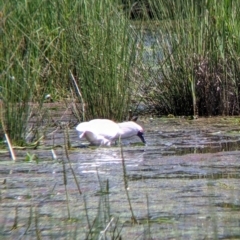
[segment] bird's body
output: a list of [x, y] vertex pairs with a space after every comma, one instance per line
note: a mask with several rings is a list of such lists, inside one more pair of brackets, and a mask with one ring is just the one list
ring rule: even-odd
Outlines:
[[127, 122], [118, 123], [118, 125], [122, 131], [121, 137], [122, 139], [131, 137], [137, 135], [137, 134], [139, 131], [143, 132], [143, 130], [141, 126], [136, 123], [132, 121], [125, 121]]
[[121, 139], [128, 138], [134, 136], [139, 136], [143, 143], [145, 143], [145, 140], [143, 136], [143, 131], [142, 127], [134, 122], [131, 121], [119, 123], [118, 124], [113, 121], [106, 119], [95, 119], [88, 122], [83, 122], [79, 124], [76, 128], [76, 129], [79, 133], [79, 138], [83, 138], [85, 137], [91, 144], [96, 145], [103, 145], [110, 146], [112, 142], [119, 139], [120, 137]]
[[85, 137], [91, 144], [96, 145], [105, 145], [110, 146], [112, 141], [117, 138], [118, 138], [121, 133], [119, 126], [114, 122], [110, 120], [106, 119], [95, 119], [88, 122], [83, 122], [79, 124], [76, 128], [76, 129], [79, 133], [79, 138], [83, 138]]

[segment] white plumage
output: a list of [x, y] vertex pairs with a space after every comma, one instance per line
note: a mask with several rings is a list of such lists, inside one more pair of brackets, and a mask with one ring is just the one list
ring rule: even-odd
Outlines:
[[103, 145], [110, 146], [112, 142], [120, 138], [122, 139], [127, 138], [134, 136], [138, 136], [142, 141], [145, 144], [145, 140], [143, 136], [143, 131], [142, 127], [134, 122], [131, 121], [119, 123], [118, 124], [110, 120], [106, 119], [95, 119], [88, 122], [83, 122], [79, 124], [76, 128], [76, 129], [79, 133], [79, 138], [83, 138], [85, 137], [91, 144], [96, 145]]
[[121, 139], [129, 138], [134, 136], [138, 136], [144, 144], [145, 142], [146, 144], [143, 134], [143, 128], [139, 125], [136, 123], [132, 121], [128, 121], [126, 122], [118, 123], [119, 128], [120, 126], [121, 132]]

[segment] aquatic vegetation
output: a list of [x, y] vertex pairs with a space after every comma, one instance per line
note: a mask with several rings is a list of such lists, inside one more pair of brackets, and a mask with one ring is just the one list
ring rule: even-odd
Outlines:
[[[212, 118], [193, 121], [173, 117], [182, 114], [238, 114], [239, 38], [239, 3], [235, 1], [186, 1], [152, 1], [144, 9], [144, 22], [131, 22], [125, 18], [120, 3], [129, 1], [92, 0], [80, 1], [5, 0], [0, 2], [0, 68], [1, 144], [5, 144], [5, 133], [9, 137], [16, 151], [17, 161], [10, 161], [8, 151], [1, 150], [0, 172], [1, 178], [0, 191], [1, 223], [0, 238], [99, 239], [142, 239], [239, 238], [239, 119], [227, 120], [223, 118], [218, 122]], [[69, 129], [71, 122], [54, 116], [51, 111], [58, 109], [65, 103], [68, 111], [70, 105], [74, 107], [78, 121], [101, 117], [122, 121], [129, 106], [146, 109], [147, 105], [159, 114], [168, 114], [169, 118], [157, 121], [153, 117], [147, 124], [152, 127], [148, 132], [149, 146], [128, 144], [126, 148], [100, 149], [96, 148], [80, 149], [74, 146], [74, 140], [78, 145], [75, 129]], [[58, 101], [62, 103], [51, 108], [52, 101]], [[33, 126], [28, 126], [30, 118], [34, 118]], [[146, 33], [151, 37], [151, 42], [146, 40]], [[48, 101], [49, 105], [44, 110], [44, 102]], [[213, 124], [211, 130], [207, 129], [208, 124]], [[16, 149], [15, 144], [25, 146]], [[26, 145], [26, 139], [33, 144]]]
[[78, 7], [81, 14], [72, 19], [70, 26], [66, 30], [67, 41], [74, 43], [74, 48], [68, 45], [67, 46], [71, 59], [72, 71], [75, 78], [81, 94], [81, 99], [83, 99], [86, 109], [86, 120], [92, 119], [97, 117], [118, 120], [124, 119], [129, 105], [132, 84], [130, 78], [133, 66], [135, 62], [136, 47], [135, 40], [136, 36], [134, 28], [132, 28], [129, 21], [119, 9], [119, 5], [115, 4], [111, 1], [104, 1], [98, 2], [93, 0], [91, 1], [83, 1]]
[[[118, 120], [124, 119], [130, 102], [131, 86], [130, 78], [132, 66], [135, 60], [135, 40], [136, 36], [127, 19], [119, 9], [118, 4], [109, 0], [103, 1], [38, 1], [17, 1], [11, 0], [2, 2], [0, 18], [0, 59], [1, 63], [0, 92], [3, 109], [3, 120], [10, 138], [15, 144], [22, 145], [26, 141], [27, 129], [27, 124], [31, 115], [32, 109], [30, 103], [34, 102], [38, 104], [40, 112], [43, 102], [62, 100], [69, 97], [75, 103], [77, 98], [83, 106], [76, 105], [75, 109], [79, 120], [103, 117]], [[73, 84], [73, 77], [76, 82]], [[79, 91], [75, 90], [77, 86]]]
[[[5, 129], [12, 141], [19, 145], [23, 145], [26, 140], [28, 130], [27, 124], [32, 112], [31, 102], [39, 104], [38, 110], [41, 111], [43, 102], [71, 99], [75, 114], [79, 122], [95, 118], [106, 118], [120, 121], [124, 120], [130, 107], [135, 111], [149, 112], [160, 115], [231, 115], [239, 114], [239, 66], [238, 62], [239, 48], [239, 2], [223, 0], [219, 3], [214, 0], [206, 1], [161, 1], [150, 0], [136, 3], [131, 1], [60, 1], [17, 1], [11, 0], [2, 2], [0, 16], [0, 59], [1, 63], [0, 94], [3, 109], [2, 113]], [[139, 12], [138, 21], [130, 21], [133, 9]]]
[[191, 0], [177, 1], [161, 1], [149, 0], [145, 2], [152, 13], [152, 17], [145, 18], [144, 24], [138, 21], [137, 26], [142, 32], [142, 37], [139, 41], [139, 45], [144, 49], [139, 57], [139, 68], [136, 69], [136, 77], [139, 76], [146, 80], [140, 89], [142, 101], [154, 112], [160, 115], [174, 114], [175, 115], [198, 115], [203, 116], [222, 115], [235, 115], [239, 114], [239, 92], [238, 88], [240, 67], [238, 58], [240, 49], [239, 40], [239, 13], [240, 5], [234, 1], [217, 1], [213, 0], [207, 1], [195, 1]]

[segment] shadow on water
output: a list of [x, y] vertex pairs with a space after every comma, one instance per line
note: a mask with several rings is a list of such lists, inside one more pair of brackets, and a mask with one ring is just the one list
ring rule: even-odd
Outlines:
[[[240, 130], [238, 118], [212, 118], [193, 121], [182, 119], [157, 119], [153, 121], [144, 118], [139, 123], [144, 126], [147, 146], [140, 145], [136, 137], [123, 142], [123, 153], [125, 164], [127, 182], [124, 178], [121, 151], [118, 146], [107, 148], [78, 147], [81, 145], [74, 129], [69, 130], [72, 147], [66, 156], [63, 130], [57, 131], [54, 136], [46, 135], [41, 148], [33, 150], [16, 150], [17, 162], [10, 161], [8, 156], [3, 157], [0, 162], [0, 213], [0, 239], [48, 238], [69, 239], [73, 238], [84, 239], [121, 239], [158, 239], [240, 239], [240, 220], [239, 216], [240, 196], [239, 182], [240, 174], [240, 153], [239, 149], [240, 139]], [[135, 217], [138, 224], [133, 224], [125, 189], [127, 189]], [[26, 153], [35, 154], [38, 160], [26, 161]], [[58, 159], [52, 159], [51, 148], [55, 151]], [[81, 195], [76, 184], [76, 179], [80, 187]]]

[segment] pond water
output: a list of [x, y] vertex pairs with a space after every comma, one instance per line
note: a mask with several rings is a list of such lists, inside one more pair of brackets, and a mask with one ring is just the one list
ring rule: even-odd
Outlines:
[[[72, 148], [66, 151], [64, 130], [60, 129], [45, 138], [37, 149], [15, 149], [17, 158], [15, 162], [10, 159], [8, 153], [1, 153], [0, 170], [0, 191], [1, 195], [0, 214], [0, 239], [7, 239], [240, 239], [240, 189], [239, 185], [240, 171], [240, 118], [220, 118], [202, 118], [195, 120], [188, 120], [181, 118], [140, 119], [139, 124], [144, 127], [147, 146], [140, 145], [138, 137], [123, 141], [122, 156], [121, 147], [115, 146], [108, 148], [86, 147], [86, 142], [80, 142], [74, 128], [69, 130], [69, 138]], [[31, 161], [26, 161], [27, 155], [32, 157]], [[57, 159], [53, 159], [52, 151], [56, 154]]]

